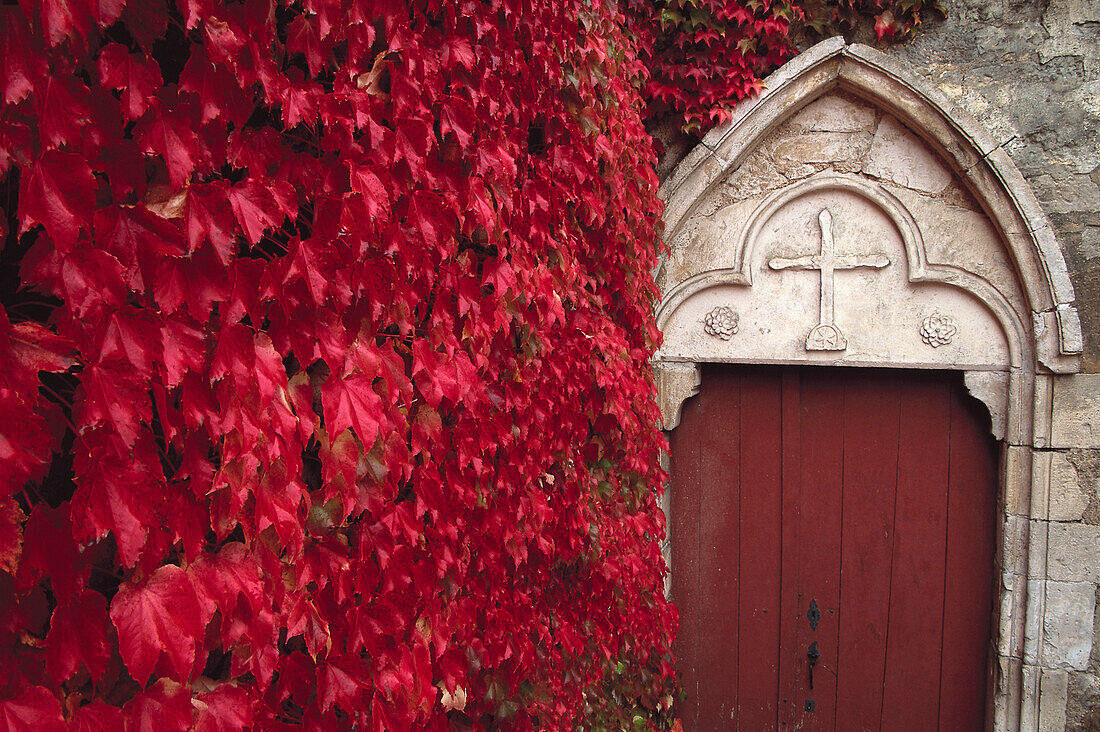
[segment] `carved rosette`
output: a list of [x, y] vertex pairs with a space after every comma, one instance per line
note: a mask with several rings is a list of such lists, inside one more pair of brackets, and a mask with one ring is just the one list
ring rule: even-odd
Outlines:
[[704, 329], [710, 335], [724, 340], [728, 340], [739, 331], [739, 314], [727, 306], [716, 306], [705, 316]]
[[951, 343], [957, 332], [957, 327], [954, 319], [937, 311], [934, 312], [923, 320], [920, 330], [920, 334], [923, 342], [935, 348]]
[[839, 329], [833, 324], [820, 324], [812, 329], [807, 337], [805, 348], [811, 351], [844, 351], [847, 347], [847, 340]]

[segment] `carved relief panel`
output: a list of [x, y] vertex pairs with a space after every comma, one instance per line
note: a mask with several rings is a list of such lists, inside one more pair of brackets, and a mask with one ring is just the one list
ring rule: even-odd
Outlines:
[[723, 177], [715, 181], [669, 233], [670, 252], [657, 276], [665, 298], [657, 317], [665, 338], [658, 363], [716, 361], [911, 366], [1003, 371], [1015, 361], [1009, 345], [1029, 327], [1031, 317], [1000, 238], [979, 205], [929, 146], [893, 117], [842, 91], [833, 91], [812, 102], [776, 128]]
[[[666, 339], [660, 355], [664, 360], [763, 362], [813, 362], [870, 365], [901, 365], [1000, 370], [1012, 361], [1005, 331], [1013, 317], [1011, 305], [984, 279], [960, 268], [929, 265], [920, 223], [901, 202], [876, 183], [858, 176], [823, 173], [763, 198], [746, 217], [738, 204], [717, 211], [710, 226], [726, 249], [727, 267], [706, 269], [686, 277], [667, 293], [660, 324]], [[714, 338], [714, 322], [719, 312], [737, 315], [734, 340], [731, 333]], [[998, 300], [992, 308], [979, 294]]]

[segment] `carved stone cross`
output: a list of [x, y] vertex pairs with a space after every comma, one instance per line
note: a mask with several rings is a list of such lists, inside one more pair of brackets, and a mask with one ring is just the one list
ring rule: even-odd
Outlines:
[[820, 254], [808, 255], [791, 259], [773, 258], [767, 263], [771, 269], [820, 270], [821, 275], [819, 324], [810, 331], [805, 346], [807, 350], [841, 351], [847, 348], [847, 340], [834, 321], [834, 271], [861, 268], [882, 268], [890, 265], [890, 260], [883, 254], [836, 256], [832, 225], [832, 213], [827, 209], [823, 209], [818, 216], [822, 237]]

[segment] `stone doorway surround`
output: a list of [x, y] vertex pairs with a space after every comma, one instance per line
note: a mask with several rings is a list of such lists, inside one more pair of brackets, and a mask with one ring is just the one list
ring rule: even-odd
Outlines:
[[[815, 364], [963, 370], [968, 389], [989, 407], [993, 433], [1002, 444], [997, 518], [999, 594], [994, 609], [987, 727], [999, 731], [1062, 729], [1065, 722], [1065, 654], [1080, 653], [1066, 637], [1064, 583], [1048, 582], [1048, 536], [1058, 495], [1052, 495], [1052, 445], [1060, 448], [1056, 401], [1073, 398], [1083, 340], [1066, 265], [1052, 229], [1031, 190], [997, 139], [937, 90], [874, 49], [833, 38], [812, 47], [767, 78], [763, 95], [738, 107], [729, 123], [711, 131], [662, 184], [668, 252], [656, 273], [663, 297], [656, 316], [665, 339], [653, 362], [665, 430], [675, 429], [683, 402], [698, 391], [700, 362]], [[1086, 623], [1078, 621], [1091, 649], [1092, 605]], [[675, 498], [666, 492], [666, 513], [675, 510]]]

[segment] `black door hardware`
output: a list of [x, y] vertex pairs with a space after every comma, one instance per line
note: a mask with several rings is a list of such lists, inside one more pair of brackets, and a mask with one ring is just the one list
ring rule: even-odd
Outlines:
[[818, 644], [815, 640], [810, 646], [807, 654], [809, 662], [809, 685], [810, 689], [813, 689], [813, 670], [820, 657], [820, 652], [818, 648]]

